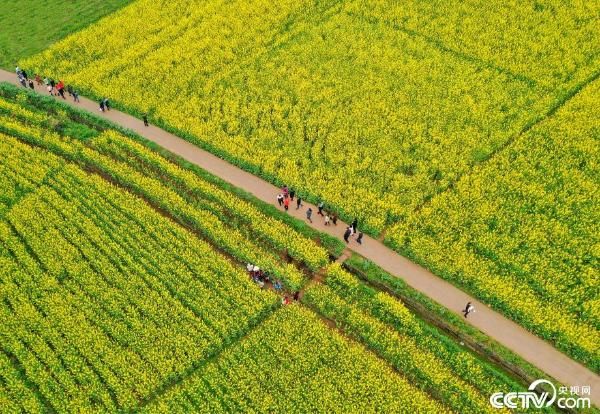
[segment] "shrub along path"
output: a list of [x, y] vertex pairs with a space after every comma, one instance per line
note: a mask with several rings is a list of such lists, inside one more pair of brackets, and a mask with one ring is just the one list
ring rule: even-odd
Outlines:
[[[348, 248], [372, 261], [388, 272], [405, 280], [409, 285], [425, 294], [453, 312], [460, 314], [466, 303], [472, 302], [476, 310], [466, 321], [565, 385], [591, 385], [593, 403], [600, 407], [600, 377], [587, 368], [555, 349], [552, 345], [541, 339], [474, 298], [420, 266], [403, 257], [380, 242], [365, 235], [361, 245], [351, 238]], [[276, 195], [281, 191], [277, 187], [174, 135], [166, 131], [151, 125], [146, 128], [141, 120], [114, 109], [103, 113], [99, 111], [99, 104], [83, 97], [80, 103], [75, 103], [67, 96], [67, 103], [96, 114], [133, 131], [173, 153], [270, 204], [276, 204]], [[310, 206], [313, 210], [312, 227], [341, 239], [348, 224], [338, 221], [337, 225], [324, 226], [324, 220], [318, 215], [316, 206], [306, 203], [298, 210], [293, 202], [288, 213], [301, 220], [306, 221], [306, 211]], [[0, 70], [0, 81], [18, 84], [15, 73]], [[47, 94], [44, 88], [36, 86], [36, 92]]]

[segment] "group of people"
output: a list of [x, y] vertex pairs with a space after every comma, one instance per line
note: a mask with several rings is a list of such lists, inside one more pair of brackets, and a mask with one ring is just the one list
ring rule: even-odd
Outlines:
[[[271, 282], [271, 279], [266, 271], [262, 270], [259, 266], [248, 263], [247, 262], [246, 269], [251, 279], [262, 289], [266, 285]], [[280, 280], [276, 279], [272, 281], [272, 286], [275, 291], [279, 293], [283, 292], [283, 286]], [[289, 304], [291, 301], [290, 297], [285, 294], [282, 298], [282, 303], [285, 305]], [[297, 301], [299, 300], [300, 292], [296, 291], [292, 296], [293, 300]]]
[[[279, 206], [284, 208], [286, 212], [289, 210], [290, 204], [294, 202], [295, 196], [296, 198], [296, 211], [302, 207], [302, 198], [298, 195], [297, 197], [294, 189], [284, 185], [276, 198]], [[364, 234], [362, 232], [358, 232], [358, 220], [354, 219], [351, 225], [347, 227], [343, 237], [346, 243], [349, 243], [351, 237], [353, 237], [357, 234], [356, 242], [362, 244]], [[323, 200], [317, 205], [318, 213], [316, 213], [324, 218], [324, 225], [328, 226], [332, 224], [337, 226], [338, 216], [334, 213], [325, 210]], [[309, 222], [312, 223], [313, 210], [310, 206], [306, 212], [306, 217]]]
[[[248, 273], [250, 277], [254, 282], [258, 284], [260, 288], [263, 288], [266, 283], [270, 282], [270, 278], [268, 274], [257, 266], [250, 263], [248, 263], [246, 267]], [[276, 283], [280, 288], [281, 284], [279, 281], [275, 281], [273, 284], [274, 288]]]
[[16, 71], [17, 77], [21, 85], [26, 88], [35, 89], [34, 79], [36, 84], [40, 86], [44, 85], [46, 89], [51, 96], [59, 96], [66, 100], [66, 93], [73, 98], [74, 102], [79, 102], [79, 93], [70, 85], [66, 85], [62, 80], [56, 81], [54, 79], [46, 77], [43, 80], [39, 74], [34, 75], [33, 79], [29, 77], [26, 71], [17, 66]]
[[345, 242], [348, 244], [351, 237], [354, 237], [354, 235], [358, 234], [357, 238], [356, 239], [357, 243], [362, 244], [362, 240], [364, 235], [363, 232], [358, 232], [358, 221], [356, 218], [352, 221], [351, 225], [346, 228], [345, 232], [343, 237]]
[[[19, 83], [24, 87], [35, 90], [34, 79], [38, 86], [44, 85], [46, 89], [51, 96], [59, 96], [66, 100], [66, 94], [72, 97], [74, 102], [80, 102], [79, 93], [71, 85], [67, 85], [61, 80], [57, 81], [48, 77], [42, 79], [40, 75], [35, 74], [33, 79], [28, 77], [26, 71], [17, 66], [16, 68], [16, 72]], [[111, 108], [110, 102], [108, 98], [104, 97], [99, 101], [99, 110], [102, 112], [109, 111]], [[143, 114], [142, 118], [145, 126], [149, 126], [148, 118], [148, 114]]]

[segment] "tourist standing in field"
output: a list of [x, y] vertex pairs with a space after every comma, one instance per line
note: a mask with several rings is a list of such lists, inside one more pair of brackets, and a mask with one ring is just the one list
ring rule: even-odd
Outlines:
[[349, 238], [352, 233], [351, 227], [348, 227], [345, 232], [343, 237], [345, 242], [348, 243], [349, 243]]
[[306, 213], [306, 218], [307, 216], [308, 221], [312, 223], [312, 208], [309, 207]]
[[472, 302], [468, 302], [465, 307], [466, 308], [462, 311], [463, 313], [465, 318], [467, 318], [468, 314], [473, 313], [475, 310], [474, 306], [470, 303]]

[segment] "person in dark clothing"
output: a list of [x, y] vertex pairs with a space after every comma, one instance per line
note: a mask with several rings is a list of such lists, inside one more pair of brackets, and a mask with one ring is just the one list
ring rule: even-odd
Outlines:
[[277, 201], [280, 207], [282, 206], [284, 201], [284, 197], [283, 194], [278, 194], [277, 199]]
[[71, 85], [67, 85], [66, 89], [68, 94], [70, 95], [68, 96], [73, 96], [73, 87]]
[[102, 99], [99, 104], [99, 108], [101, 112], [104, 112], [105, 108], [104, 99]]
[[34, 90], [35, 88], [33, 80], [29, 79], [28, 84], [31, 89]]
[[309, 207], [309, 208], [306, 213], [306, 218], [307, 216], [308, 221], [312, 223], [312, 208]]
[[346, 243], [349, 243], [349, 238], [352, 233], [351, 229], [352, 228], [348, 227], [345, 232], [343, 237]]
[[299, 299], [300, 292], [298, 291], [296, 291], [293, 296], [293, 299], [296, 301], [300, 300]]
[[360, 244], [362, 244], [363, 234], [361, 231], [358, 235], [358, 237], [356, 241]]
[[80, 102], [79, 97], [78, 91], [74, 90], [72, 92], [74, 102]]
[[356, 233], [357, 229], [358, 220], [355, 218], [352, 222], [351, 226], [353, 230], [353, 233]]
[[143, 116], [143, 120], [144, 124], [146, 127], [149, 126], [147, 115], [148, 114], [144, 114]]
[[336, 214], [334, 213], [331, 218], [332, 223], [335, 225], [337, 225], [337, 220], [338, 218]]
[[302, 198], [299, 196], [298, 196], [296, 204], [297, 204], [296, 210], [297, 209], [299, 209], [302, 205]]
[[56, 83], [54, 79], [50, 79], [49, 81], [50, 85], [52, 88], [53, 90], [55, 87]]
[[466, 308], [462, 311], [463, 313], [465, 318], [467, 318], [468, 314], [474, 312], [474, 306], [470, 303], [472, 302], [468, 302], [465, 307]]
[[26, 70], [21, 70], [21, 77], [22, 75], [24, 79], [27, 80], [28, 80], [28, 76], [26, 72], [24, 71]]
[[318, 205], [318, 214], [322, 216], [324, 215], [323, 213], [324, 203], [321, 201]]
[[110, 110], [109, 98], [108, 100], [108, 98], [104, 98], [104, 105], [106, 110]]
[[289, 198], [290, 196], [291, 201], [293, 201], [295, 196], [295, 190], [293, 189], [291, 189], [289, 193]]

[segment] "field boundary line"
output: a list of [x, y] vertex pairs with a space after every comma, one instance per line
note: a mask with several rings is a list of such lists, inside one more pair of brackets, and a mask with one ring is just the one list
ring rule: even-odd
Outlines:
[[466, 170], [458, 175], [455, 180], [451, 182], [444, 188], [429, 197], [415, 207], [413, 213], [418, 212], [430, 204], [433, 200], [449, 191], [452, 191], [462, 179], [469, 176], [474, 173], [476, 168], [482, 168], [489, 162], [536, 126], [551, 117], [584, 89], [600, 77], [600, 70], [597, 70], [589, 77], [576, 85], [563, 95], [556, 99], [552, 105], [545, 111], [525, 124], [521, 130], [510, 137], [481, 161], [475, 163]]
[[204, 359], [193, 362], [189, 367], [172, 378], [165, 381], [145, 398], [141, 400], [137, 406], [125, 411], [128, 413], [135, 413], [162, 397], [169, 391], [184, 382], [198, 371], [210, 363], [216, 360], [225, 352], [229, 349], [238, 344], [250, 335], [258, 328], [267, 323], [270, 319], [274, 317], [277, 312], [282, 307], [278, 302], [270, 308], [266, 309], [265, 314], [253, 320], [241, 334], [223, 345], [222, 347]]
[[476, 66], [489, 69], [504, 75], [510, 78], [527, 84], [532, 87], [537, 87], [538, 81], [529, 77], [502, 67], [473, 55], [458, 51], [447, 46], [442, 40], [423, 34], [419, 32], [402, 26], [396, 23], [376, 18], [372, 16], [360, 15], [354, 12], [347, 12], [349, 16], [365, 21], [371, 24], [380, 23], [390, 27], [395, 30], [406, 34], [411, 37], [420, 39], [441, 51], [456, 57], [456, 58], [476, 65]]

